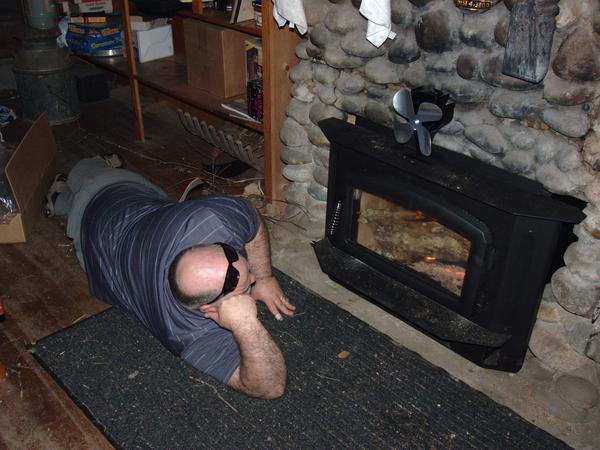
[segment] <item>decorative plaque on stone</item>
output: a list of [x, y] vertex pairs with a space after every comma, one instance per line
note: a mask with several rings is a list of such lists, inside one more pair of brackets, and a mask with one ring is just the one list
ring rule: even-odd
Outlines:
[[482, 11], [486, 10], [490, 8], [500, 0], [454, 0], [455, 5], [461, 8], [466, 9], [472, 11]]

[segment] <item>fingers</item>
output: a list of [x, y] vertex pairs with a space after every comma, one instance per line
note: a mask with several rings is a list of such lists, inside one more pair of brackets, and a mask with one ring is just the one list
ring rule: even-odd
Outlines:
[[284, 295], [280, 295], [279, 300], [278, 309], [285, 314], [289, 316], [293, 316], [295, 308], [295, 306], [290, 303], [288, 298]]

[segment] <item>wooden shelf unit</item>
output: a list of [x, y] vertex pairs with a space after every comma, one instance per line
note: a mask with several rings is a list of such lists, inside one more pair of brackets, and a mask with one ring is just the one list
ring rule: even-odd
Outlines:
[[208, 119], [213, 118], [218, 121], [227, 120], [264, 134], [264, 156], [265, 196], [269, 202], [283, 199], [283, 189], [286, 183], [282, 176], [283, 164], [279, 158], [283, 145], [279, 137], [279, 131], [286, 116], [285, 112], [290, 98], [291, 88], [288, 72], [298, 61], [293, 50], [301, 39], [295, 32], [286, 28], [279, 29], [272, 16], [272, 5], [270, 1], [264, 1], [262, 6], [263, 26], [258, 28], [253, 20], [235, 24], [229, 23], [229, 13], [208, 8], [202, 8], [202, 1], [194, 1], [192, 11], [180, 11], [173, 22], [173, 26], [181, 25], [182, 18], [198, 20], [238, 31], [246, 34], [250, 37], [263, 37], [263, 96], [264, 110], [263, 125], [234, 118], [220, 105], [225, 99], [215, 97], [208, 92], [188, 85], [185, 61], [185, 57], [178, 55], [144, 63], [137, 63], [133, 56], [132, 32], [129, 19], [130, 13], [128, 0], [120, 0], [119, 8], [123, 15], [126, 57], [102, 57], [80, 56], [84, 60], [129, 79], [136, 122], [136, 129], [138, 140], [145, 141], [143, 114], [140, 98], [140, 85], [158, 93], [172, 104], [183, 109], [189, 109], [191, 114], [200, 111]]

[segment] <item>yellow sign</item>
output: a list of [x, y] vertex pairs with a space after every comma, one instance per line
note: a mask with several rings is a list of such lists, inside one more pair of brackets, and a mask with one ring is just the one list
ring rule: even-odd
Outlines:
[[455, 5], [462, 8], [474, 11], [482, 11], [491, 8], [494, 4], [498, 2], [498, 0], [454, 0]]

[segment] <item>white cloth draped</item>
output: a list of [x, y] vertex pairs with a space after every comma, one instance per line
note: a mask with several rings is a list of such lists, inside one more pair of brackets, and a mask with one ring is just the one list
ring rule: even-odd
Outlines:
[[[396, 35], [391, 29], [391, 7], [390, 0], [362, 0], [361, 6], [359, 11], [368, 21], [368, 25], [366, 35], [367, 40], [377, 47], [381, 46], [387, 38], [393, 39]], [[305, 34], [308, 28], [307, 22], [302, 0], [273, 0], [273, 16], [279, 26], [283, 26], [288, 21], [291, 28], [296, 28], [301, 34]]]

